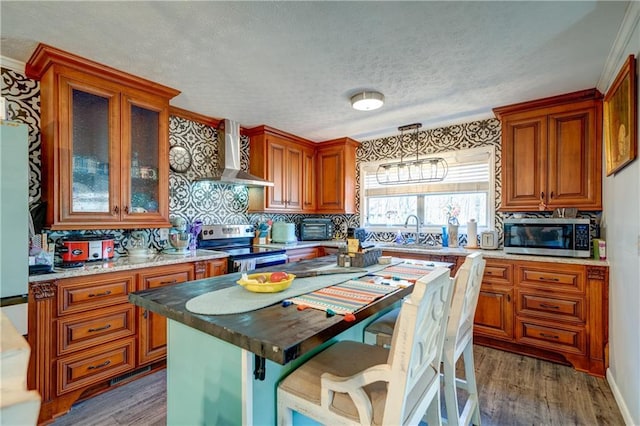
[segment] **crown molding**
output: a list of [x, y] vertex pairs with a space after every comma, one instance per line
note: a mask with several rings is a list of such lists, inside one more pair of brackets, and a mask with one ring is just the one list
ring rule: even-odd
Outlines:
[[0, 55], [0, 66], [3, 68], [9, 69], [20, 73], [25, 75], [25, 68], [26, 64], [17, 60]]
[[616, 38], [605, 63], [605, 66], [596, 87], [604, 94], [616, 77], [619, 69], [631, 53], [636, 54], [638, 46], [630, 46], [631, 38], [634, 32], [640, 24], [640, 2], [634, 1], [629, 2], [629, 3]]

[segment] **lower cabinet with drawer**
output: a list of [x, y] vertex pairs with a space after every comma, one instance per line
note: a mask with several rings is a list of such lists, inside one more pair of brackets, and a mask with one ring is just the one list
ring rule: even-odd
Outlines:
[[[128, 303], [128, 294], [134, 291], [177, 284], [195, 279], [200, 261], [192, 262], [97, 274], [30, 283], [28, 311], [28, 338], [31, 349], [31, 354], [28, 377], [28, 388], [37, 390], [42, 398], [39, 423], [45, 423], [67, 412], [76, 401], [87, 398], [106, 389], [113, 384], [122, 383], [165, 366], [166, 348], [166, 319]], [[207, 276], [226, 271], [226, 258], [206, 261], [203, 275]]]
[[572, 263], [502, 260], [488, 258], [475, 317], [474, 336], [476, 343], [572, 365], [575, 369], [599, 376], [604, 376], [607, 367], [608, 337], [608, 268], [604, 266], [581, 265]]
[[287, 260], [288, 263], [304, 260], [314, 259], [318, 257], [318, 248], [314, 247], [309, 248], [289, 249], [286, 250]]
[[474, 333], [486, 336], [509, 341], [513, 339], [513, 267], [512, 263], [490, 259], [486, 259], [485, 269], [474, 320]]
[[[139, 330], [138, 363], [143, 365], [166, 358], [166, 318], [148, 311], [142, 308], [136, 307], [139, 312], [138, 319]], [[194, 280], [194, 269], [192, 264], [181, 264], [150, 269], [146, 269], [139, 273], [139, 290], [143, 290], [178, 284], [189, 281]]]

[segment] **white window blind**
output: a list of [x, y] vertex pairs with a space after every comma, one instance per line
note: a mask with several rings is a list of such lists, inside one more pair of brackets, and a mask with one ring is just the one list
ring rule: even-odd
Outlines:
[[[426, 224], [430, 224], [430, 220], [437, 216], [432, 212], [428, 212], [438, 207], [432, 205], [435, 199], [433, 195], [442, 195], [437, 199], [442, 201], [443, 197], [450, 196], [453, 200], [465, 194], [479, 193], [484, 194], [485, 206], [480, 206], [484, 212], [480, 215], [469, 212], [470, 217], [482, 216], [485, 220], [485, 225], [490, 226], [493, 222], [494, 214], [493, 210], [494, 194], [494, 173], [495, 163], [493, 146], [486, 146], [477, 148], [434, 154], [430, 156], [444, 157], [448, 164], [448, 173], [443, 181], [434, 183], [389, 185], [382, 185], [378, 183], [376, 173], [380, 164], [397, 160], [389, 160], [365, 163], [361, 163], [360, 177], [361, 181], [361, 223], [375, 226], [380, 224], [380, 199], [387, 197], [402, 197], [416, 199], [404, 205], [412, 206], [416, 202], [415, 212], [401, 212], [391, 222], [398, 223], [404, 221], [403, 214], [418, 214]], [[368, 198], [378, 200], [378, 210], [369, 212]], [[420, 158], [429, 158], [429, 155], [425, 155]]]

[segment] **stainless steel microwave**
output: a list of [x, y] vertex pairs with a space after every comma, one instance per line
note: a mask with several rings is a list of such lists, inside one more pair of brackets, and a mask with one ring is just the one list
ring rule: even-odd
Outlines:
[[300, 239], [304, 241], [311, 240], [331, 240], [333, 237], [334, 228], [333, 223], [330, 219], [321, 219], [323, 218], [313, 219], [302, 219], [300, 226]]
[[590, 220], [579, 218], [522, 218], [518, 219], [506, 219], [503, 224], [504, 236], [504, 253], [541, 255], [586, 258], [590, 257], [591, 240], [590, 235]]

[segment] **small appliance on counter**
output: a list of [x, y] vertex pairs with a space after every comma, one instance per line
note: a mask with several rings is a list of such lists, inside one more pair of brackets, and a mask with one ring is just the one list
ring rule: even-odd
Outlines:
[[55, 266], [66, 267], [77, 267], [82, 266], [85, 262], [107, 260], [112, 259], [114, 255], [115, 239], [113, 235], [109, 234], [96, 235], [89, 234], [83, 235], [72, 235], [58, 239], [56, 243], [56, 253], [60, 258], [63, 263]]
[[331, 219], [315, 218], [310, 218], [308, 219], [302, 219], [300, 226], [300, 239], [304, 241], [310, 241], [314, 240], [318, 241], [325, 240], [330, 240], [333, 238], [334, 228], [333, 223]]
[[533, 218], [505, 219], [503, 223], [504, 235], [504, 253], [588, 258], [591, 254], [590, 218], [560, 218]]
[[274, 243], [282, 243], [286, 244], [293, 243], [297, 242], [295, 231], [295, 224], [291, 223], [281, 222], [273, 222], [271, 230], [271, 241]]
[[493, 230], [488, 231], [483, 231], [480, 236], [480, 248], [488, 250], [494, 250], [498, 249], [499, 245], [499, 239], [497, 231]]
[[130, 240], [129, 244], [126, 250], [129, 257], [147, 257], [150, 253], [148, 247], [147, 249], [144, 233], [140, 231], [132, 231]]
[[183, 255], [188, 252], [191, 239], [191, 233], [187, 231], [187, 224], [186, 220], [180, 217], [174, 217], [170, 219], [173, 226], [170, 230], [168, 236], [169, 242], [172, 248], [163, 249], [163, 253], [168, 254]]

